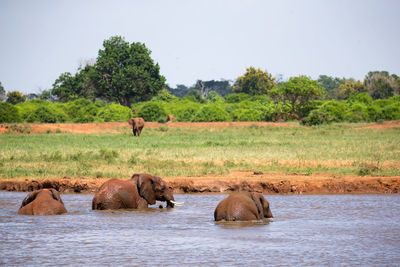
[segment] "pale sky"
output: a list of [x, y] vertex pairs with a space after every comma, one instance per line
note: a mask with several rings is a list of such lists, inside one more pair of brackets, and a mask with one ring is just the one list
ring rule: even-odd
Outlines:
[[0, 80], [6, 91], [17, 90], [26, 93], [37, 93], [41, 90], [49, 89], [62, 72], [75, 73], [80, 63], [96, 58], [104, 40], [116, 35], [123, 36], [127, 42], [143, 42], [152, 52], [151, 56], [160, 66], [161, 74], [165, 76], [169, 85], [174, 88], [176, 84], [192, 85], [198, 80], [234, 80], [245, 73], [246, 67], [255, 66], [274, 75], [281, 74], [286, 78], [303, 74], [317, 79], [320, 74], [341, 77], [361, 79], [370, 71], [385, 70], [400, 76], [400, 0], [285, 0], [273, 1], [251, 0], [115, 0], [111, 1], [77, 0], [0, 0]]

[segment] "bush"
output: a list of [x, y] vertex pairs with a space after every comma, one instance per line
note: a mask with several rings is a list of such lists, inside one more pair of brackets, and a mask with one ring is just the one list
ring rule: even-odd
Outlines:
[[[73, 122], [91, 122], [95, 121], [97, 115], [100, 109], [100, 107], [94, 103], [86, 99], [78, 99], [64, 104], [65, 108], [66, 111]], [[105, 103], [101, 101], [103, 105]]]
[[64, 122], [67, 120], [67, 116], [62, 110], [58, 110], [50, 107], [48, 106], [42, 106], [38, 108], [28, 116], [27, 121], [28, 122], [52, 123], [60, 122]]
[[235, 94], [230, 94], [225, 97], [227, 103], [239, 103], [245, 100], [249, 100], [250, 99], [250, 95], [243, 93], [239, 93]]
[[235, 121], [261, 121], [263, 116], [262, 112], [258, 110], [247, 109], [243, 109], [239, 108], [232, 111], [231, 116], [234, 122]]
[[186, 106], [176, 111], [175, 116], [176, 121], [183, 121], [187, 122], [192, 121], [192, 118], [199, 108], [198, 108], [191, 106]]
[[131, 109], [127, 107], [117, 104], [112, 103], [100, 109], [97, 115], [96, 121], [108, 122], [123, 121], [128, 121], [131, 115]]
[[143, 117], [144, 120], [147, 121], [157, 121], [160, 119], [166, 118], [167, 116], [166, 112], [163, 106], [158, 102], [149, 102], [141, 108], [138, 113], [138, 116]]
[[45, 106], [51, 105], [52, 103], [48, 101], [37, 99], [33, 99], [22, 103], [17, 104], [16, 106], [20, 111], [21, 118], [23, 121], [27, 121], [27, 119], [34, 111], [40, 107]]
[[314, 109], [316, 110], [312, 110], [308, 116], [302, 119], [301, 123], [304, 125], [311, 126], [319, 125], [324, 124], [328, 124], [336, 120], [335, 119], [329, 112], [324, 111], [321, 109]]
[[229, 115], [226, 111], [226, 110], [218, 106], [214, 105], [205, 105], [193, 115], [192, 120], [194, 122], [218, 122], [229, 121], [231, 120]]
[[151, 101], [162, 101], [169, 102], [175, 100], [177, 97], [171, 94], [168, 90], [164, 89], [163, 89], [156, 96], [151, 99]]
[[225, 101], [223, 97], [216, 92], [214, 91], [210, 91], [207, 97], [207, 101], [208, 100], [213, 103], [223, 103]]
[[347, 107], [345, 103], [340, 101], [330, 100], [332, 101], [327, 101], [322, 104], [319, 108], [320, 109], [322, 113], [325, 113], [331, 116], [332, 121], [338, 122], [343, 121], [345, 112], [346, 112]]
[[21, 121], [21, 118], [19, 112], [17, 108], [11, 104], [6, 102], [0, 102], [0, 122], [3, 123], [17, 122]]
[[349, 110], [347, 112], [344, 117], [345, 120], [350, 122], [354, 122], [369, 121], [369, 118], [367, 110], [367, 106], [363, 103], [359, 102], [356, 102], [351, 105]]
[[400, 118], [400, 104], [394, 103], [392, 104], [387, 106], [382, 109], [382, 117], [387, 120], [399, 120]]

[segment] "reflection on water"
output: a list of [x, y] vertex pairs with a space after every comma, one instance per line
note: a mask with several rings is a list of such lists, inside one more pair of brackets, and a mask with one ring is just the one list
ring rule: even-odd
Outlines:
[[216, 205], [227, 195], [175, 195], [175, 201], [185, 202], [184, 206], [169, 210], [155, 207], [146, 211], [91, 211], [92, 195], [76, 194], [61, 195], [69, 214], [54, 216], [29, 216], [17, 215], [17, 211], [26, 193], [0, 192], [0, 265], [121, 265], [125, 266], [142, 265], [216, 265], [220, 266], [241, 265], [295, 266], [304, 265], [352, 266], [357, 265], [370, 266], [385, 265], [394, 266], [400, 264], [400, 195], [329, 195], [307, 196], [265, 196], [271, 205], [271, 210], [276, 217], [269, 221], [250, 223], [214, 223], [213, 214]]

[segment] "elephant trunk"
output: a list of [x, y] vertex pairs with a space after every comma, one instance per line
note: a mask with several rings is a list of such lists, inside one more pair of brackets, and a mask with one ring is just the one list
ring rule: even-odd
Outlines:
[[175, 204], [174, 206], [174, 202], [173, 204], [172, 202], [167, 200], [167, 208], [174, 208]]
[[266, 218], [272, 218], [273, 216], [271, 211], [268, 207], [268, 209], [265, 215], [263, 216]]

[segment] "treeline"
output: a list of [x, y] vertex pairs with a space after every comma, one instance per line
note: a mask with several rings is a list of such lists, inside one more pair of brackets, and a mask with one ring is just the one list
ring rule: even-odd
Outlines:
[[[59, 103], [43, 100], [30, 100], [13, 105], [5, 102], [0, 103], [0, 122], [41, 122], [45, 123], [66, 122], [100, 122], [127, 121], [131, 116], [141, 116], [147, 121], [166, 122], [168, 114], [172, 114], [176, 121], [195, 122], [242, 121], [284, 121], [297, 119], [291, 112], [290, 108], [282, 102], [277, 101], [266, 95], [258, 95], [252, 96], [244, 93], [230, 94], [224, 98], [212, 90], [205, 99], [190, 95], [180, 98], [175, 96], [164, 90], [150, 100], [133, 104], [131, 108], [114, 103], [106, 103], [100, 100], [95, 102], [85, 99], [80, 99], [64, 103]], [[346, 100], [315, 100], [300, 108], [301, 122], [306, 125], [315, 125], [334, 122], [377, 122], [385, 120], [400, 120], [400, 95], [384, 99], [373, 100], [367, 93], [359, 93]]]
[[0, 82], [0, 100], [5, 102], [0, 102], [0, 122], [84, 122], [125, 121], [132, 116], [142, 116], [148, 121], [165, 121], [169, 113], [179, 121], [263, 121], [298, 120], [307, 125], [346, 121], [352, 122], [390, 120], [400, 119], [400, 77], [385, 71], [368, 72], [363, 81], [321, 75], [317, 81], [303, 75], [291, 77], [287, 80], [277, 79], [267, 72], [253, 67], [247, 68], [245, 73], [233, 82], [225, 80], [219, 81], [198, 81], [192, 86], [179, 85], [175, 88], [171, 88], [165, 83], [165, 79], [160, 73], [160, 69], [150, 56], [150, 52], [143, 43], [128, 43], [122, 37], [116, 36], [104, 41], [95, 61], [80, 67], [76, 73], [62, 73], [54, 83], [52, 88], [37, 95], [30, 94], [26, 96], [16, 90], [6, 93]]

